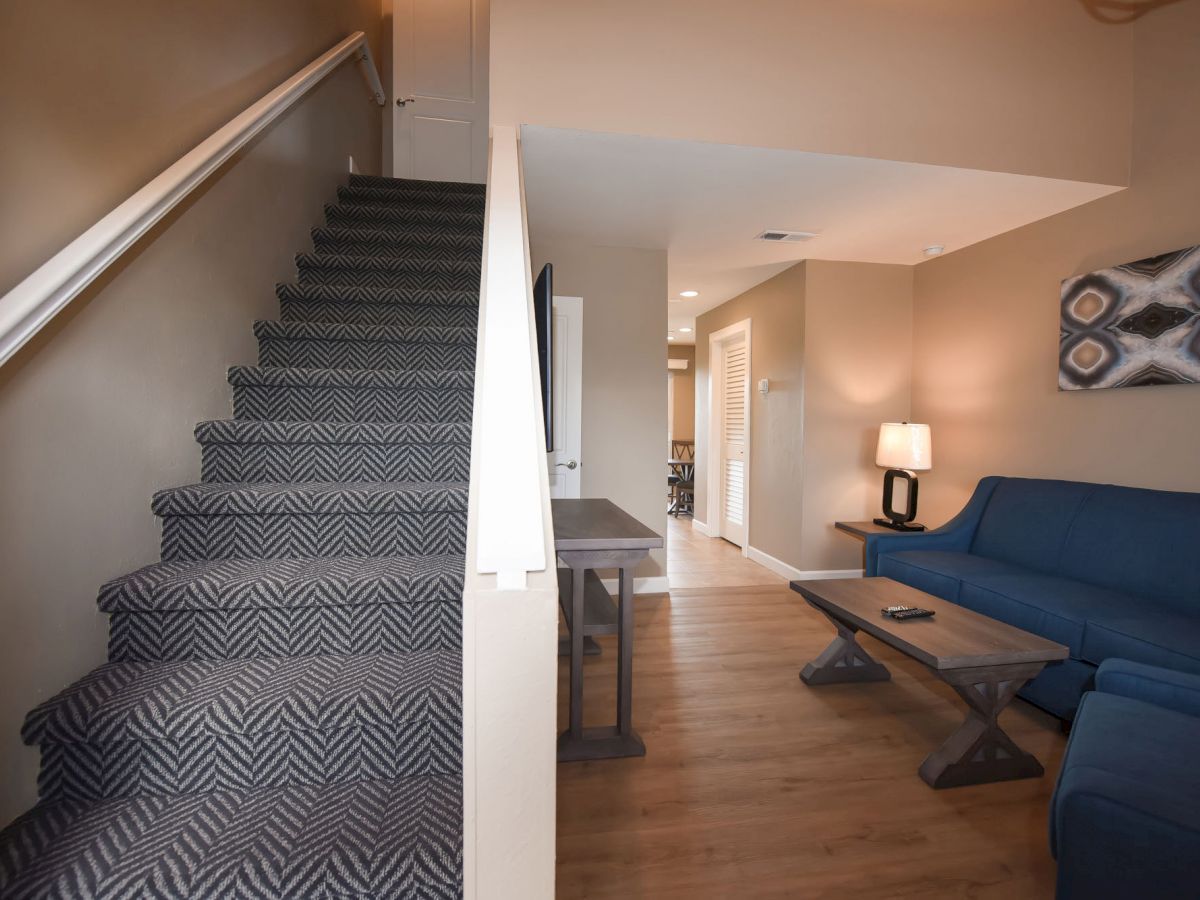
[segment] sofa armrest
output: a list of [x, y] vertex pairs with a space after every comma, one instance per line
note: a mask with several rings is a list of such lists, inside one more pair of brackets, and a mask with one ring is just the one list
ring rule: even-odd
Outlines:
[[966, 552], [970, 548], [975, 532], [987, 503], [1001, 477], [989, 476], [980, 481], [968, 503], [957, 515], [944, 525], [936, 529], [921, 533], [875, 534], [867, 536], [865, 543], [865, 575], [869, 577], [877, 574], [879, 555], [900, 550], [943, 550]]
[[1108, 659], [1101, 664], [1096, 675], [1096, 690], [1106, 693], [1120, 695], [1200, 718], [1200, 675], [1157, 667], [1120, 659]]

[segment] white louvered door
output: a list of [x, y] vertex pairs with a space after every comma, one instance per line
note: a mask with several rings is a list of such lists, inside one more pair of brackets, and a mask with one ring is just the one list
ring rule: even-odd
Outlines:
[[722, 362], [720, 435], [721, 439], [720, 469], [719, 473], [721, 497], [721, 536], [740, 547], [745, 546], [747, 534], [746, 519], [746, 451], [747, 447], [749, 362], [745, 337], [738, 337], [723, 345]]

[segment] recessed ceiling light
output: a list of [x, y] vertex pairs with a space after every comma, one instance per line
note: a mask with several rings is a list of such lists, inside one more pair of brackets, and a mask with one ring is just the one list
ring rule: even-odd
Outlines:
[[675, 336], [671, 334], [668, 334], [667, 339], [669, 341], [673, 341], [675, 340]]
[[695, 290], [685, 290], [680, 292], [680, 296], [686, 298], [693, 298], [699, 296], [699, 292]]
[[936, 244], [928, 246], [923, 249], [923, 254], [927, 257], [933, 257], [941, 255], [945, 249], [943, 245]]
[[690, 327], [680, 327], [678, 330], [682, 333], [687, 334], [692, 332], [694, 330]]

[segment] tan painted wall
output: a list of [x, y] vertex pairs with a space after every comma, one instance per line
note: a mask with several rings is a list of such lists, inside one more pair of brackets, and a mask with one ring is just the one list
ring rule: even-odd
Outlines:
[[772, 387], [766, 398], [751, 390], [749, 528], [751, 543], [770, 555], [786, 560], [796, 557], [802, 523], [802, 455], [799, 451], [803, 443], [803, 351], [804, 343], [805, 263], [800, 263], [699, 317], [696, 322], [696, 414], [697, 450], [695, 518], [705, 524], [709, 522], [706, 468], [709, 462], [708, 433], [709, 335], [744, 319], [752, 319], [751, 354], [751, 379], [769, 377]]
[[[709, 334], [745, 318], [752, 319], [751, 399], [750, 546], [804, 572], [860, 567], [862, 548], [832, 530], [836, 519], [860, 519], [877, 514], [882, 473], [874, 466], [874, 447], [880, 421], [907, 419], [910, 401], [912, 305], [912, 267], [810, 260], [799, 264], [697, 319], [697, 518], [707, 524], [709, 508], [704, 470], [710, 454], [707, 447]], [[765, 399], [756, 388], [759, 379], [768, 378], [771, 387]]]
[[1130, 31], [1097, 24], [1075, 0], [924, 0], [915, 4], [884, 0], [762, 0], [732, 6], [727, 0], [613, 0], [603, 3], [565, 3], [558, 0], [494, 0], [492, 16], [491, 120], [511, 124], [532, 124], [932, 163], [1116, 184], [1128, 183], [1130, 106]]
[[[0, 643], [0, 755], [0, 821], [34, 802], [37, 754], [20, 744], [18, 733], [25, 711], [104, 659], [106, 623], [93, 602], [101, 582], [156, 559], [159, 527], [148, 506], [153, 490], [198, 479], [199, 453], [191, 434], [195, 422], [231, 413], [225, 367], [255, 361], [251, 320], [278, 315], [272, 284], [293, 277], [292, 255], [310, 245], [307, 232], [344, 176], [351, 152], [364, 171], [379, 171], [380, 109], [369, 102], [355, 66], [337, 71], [173, 214], [0, 371], [0, 568], [4, 573]], [[376, 2], [209, 0], [165, 5], [124, 0], [92, 4], [45, 1], [4, 5], [0, 36], [6, 62], [0, 77], [6, 139], [0, 143], [0, 196], [5, 197], [5, 239], [0, 248], [0, 290], [5, 290], [218, 126], [352, 30], [371, 30], [379, 20]]]
[[1057, 389], [1058, 310], [1060, 279], [1200, 242], [1200, 170], [1196, 163], [1200, 121], [1194, 113], [1200, 82], [1194, 49], [1200, 45], [1200, 3], [1190, 2], [1159, 9], [1134, 25], [1136, 61], [1132, 187], [1128, 190], [916, 267], [914, 416], [933, 425], [934, 469], [922, 479], [922, 517], [936, 522], [957, 512], [979, 477], [990, 474], [1058, 477], [1193, 491], [1200, 490], [1200, 387], [1184, 386], [1059, 393]]
[[[881, 514], [882, 471], [873, 464], [880, 422], [901, 421], [909, 418], [912, 356], [912, 266], [812, 261], [807, 262], [804, 362], [805, 374], [803, 476], [804, 480], [803, 517], [799, 561], [786, 560], [803, 571], [858, 568], [862, 565], [861, 545], [832, 529], [833, 521], [866, 519]], [[752, 544], [760, 547], [757, 533]]]
[[[571, 242], [545, 240], [535, 233], [530, 244], [534, 272], [553, 262], [556, 294], [583, 297], [583, 358], [581, 496], [606, 497], [651, 528], [666, 535], [666, 467], [665, 463], [667, 416], [664, 337], [667, 331], [665, 302], [667, 270], [666, 251], [593, 246]], [[636, 571], [639, 578], [665, 574], [665, 551], [656, 551]]]
[[688, 345], [676, 345], [672, 344], [667, 346], [667, 357], [673, 359], [682, 359], [687, 361], [687, 370], [673, 370], [674, 388], [673, 431], [672, 440], [695, 440], [695, 347]]

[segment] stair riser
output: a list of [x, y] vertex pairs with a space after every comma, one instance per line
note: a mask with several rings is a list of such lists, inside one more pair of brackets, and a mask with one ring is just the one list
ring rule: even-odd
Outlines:
[[485, 195], [462, 193], [375, 187], [352, 187], [338, 187], [338, 203], [357, 205], [376, 205], [409, 209], [434, 209], [449, 212], [465, 212], [481, 214], [485, 207]]
[[471, 422], [473, 393], [464, 389], [433, 390], [429, 389], [403, 391], [366, 388], [319, 387], [276, 385], [239, 385], [234, 387], [234, 413], [237, 418], [261, 420], [353, 422]]
[[197, 559], [297, 558], [306, 559], [334, 556], [375, 557], [461, 553], [465, 551], [466, 513], [461, 510], [375, 514], [257, 515], [212, 515], [168, 516], [163, 519], [162, 559], [166, 561]]
[[144, 795], [163, 796], [256, 788], [340, 784], [354, 781], [436, 775], [458, 775], [462, 769], [460, 705], [456, 697], [452, 702], [431, 700], [418, 720], [396, 724], [362, 725], [319, 732], [281, 730], [260, 735], [214, 734], [170, 740], [122, 741], [102, 745], [50, 743], [42, 746], [42, 766], [39, 776], [39, 795], [44, 802], [63, 800], [93, 800]]
[[478, 291], [480, 284], [480, 271], [428, 271], [382, 268], [368, 269], [316, 266], [301, 264], [298, 269], [300, 284], [330, 284], [356, 287], [419, 290]]
[[467, 182], [436, 181], [413, 179], [405, 179], [379, 175], [352, 173], [349, 178], [349, 186], [357, 187], [413, 190], [437, 194], [448, 194], [463, 193], [482, 196], [486, 191], [486, 185], [481, 183]]
[[115, 662], [296, 657], [323, 654], [369, 654], [461, 649], [461, 592], [443, 602], [263, 609], [207, 610], [174, 610], [159, 612], [121, 612], [110, 615], [109, 660]]
[[399, 342], [313, 340], [267, 337], [259, 339], [259, 363], [263, 366], [329, 369], [369, 369], [424, 370], [469, 369], [474, 367], [476, 355], [475, 344], [403, 343]]
[[283, 299], [280, 303], [282, 322], [314, 322], [356, 325], [406, 326], [413, 327], [461, 327], [476, 328], [478, 323], [478, 308], [463, 306], [434, 306], [391, 304], [375, 304], [339, 301]]
[[353, 227], [400, 226], [460, 235], [481, 235], [483, 228], [483, 214], [393, 208], [384, 206], [360, 205], [339, 205], [326, 207], [326, 225], [330, 227]]
[[244, 444], [223, 443], [202, 445], [202, 481], [211, 482], [464, 482], [469, 480], [470, 445], [356, 444]]
[[408, 257], [423, 259], [439, 259], [462, 262], [479, 262], [482, 254], [482, 237], [432, 234], [394, 228], [364, 230], [318, 229], [312, 233], [315, 252], [356, 256]]

